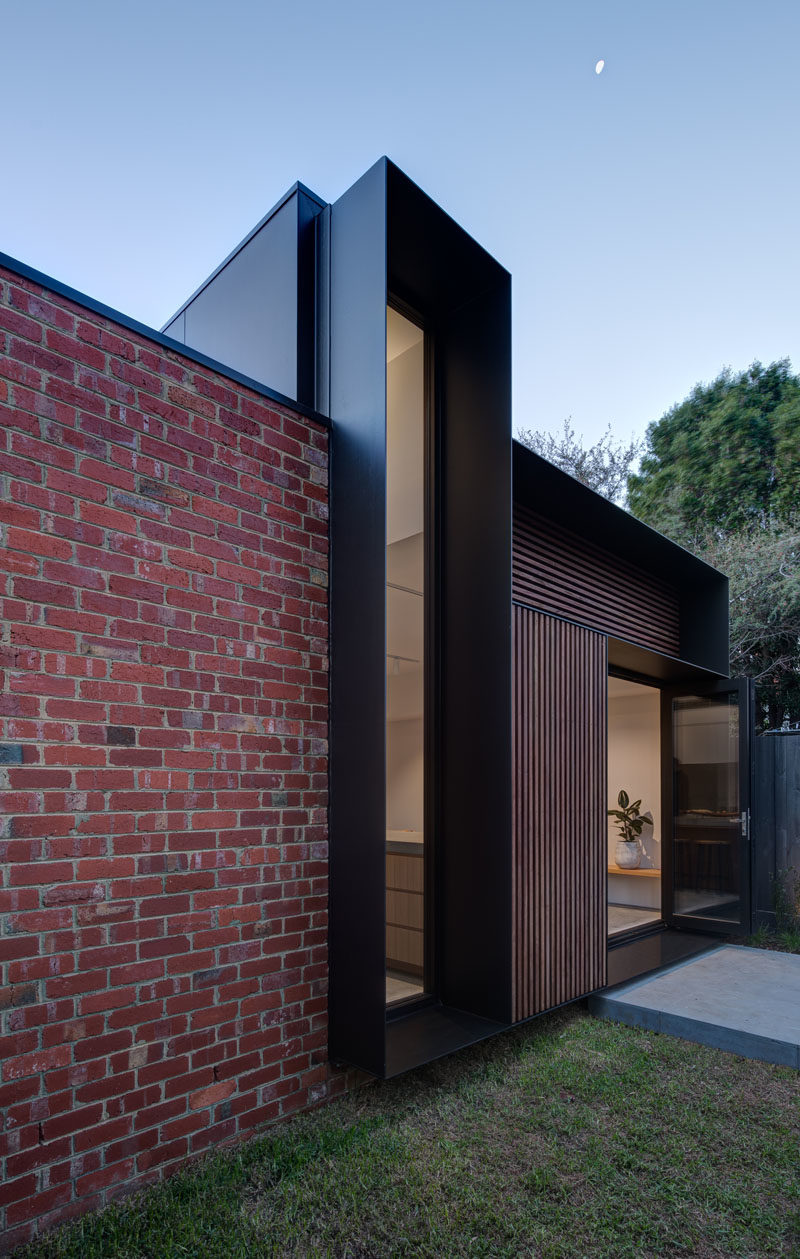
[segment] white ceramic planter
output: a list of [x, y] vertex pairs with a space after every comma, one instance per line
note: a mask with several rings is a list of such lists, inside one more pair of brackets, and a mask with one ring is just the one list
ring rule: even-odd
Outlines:
[[631, 842], [623, 840], [618, 840], [616, 844], [615, 854], [615, 858], [617, 866], [622, 869], [634, 869], [640, 866], [642, 852], [638, 840]]

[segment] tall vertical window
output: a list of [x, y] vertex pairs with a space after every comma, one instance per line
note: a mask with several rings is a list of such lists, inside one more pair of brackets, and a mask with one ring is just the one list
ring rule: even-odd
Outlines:
[[419, 996], [424, 991], [425, 921], [425, 558], [426, 468], [425, 342], [422, 329], [390, 306], [387, 313], [386, 678], [386, 836], [387, 1004]]

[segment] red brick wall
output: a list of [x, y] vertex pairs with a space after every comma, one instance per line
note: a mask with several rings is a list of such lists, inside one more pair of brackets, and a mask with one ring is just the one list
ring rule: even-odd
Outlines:
[[194, 1154], [345, 1087], [326, 1065], [327, 777], [327, 431], [224, 376], [11, 273], [0, 270], [0, 595], [2, 599], [0, 769], [2, 884], [0, 888], [1, 1236], [7, 1245], [153, 1178]]

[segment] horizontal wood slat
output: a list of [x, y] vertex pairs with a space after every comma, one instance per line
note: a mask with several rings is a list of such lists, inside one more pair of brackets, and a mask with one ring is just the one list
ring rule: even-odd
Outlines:
[[514, 1021], [518, 1021], [605, 986], [607, 970], [606, 849], [606, 741], [607, 652], [605, 636], [517, 605], [513, 622], [514, 679], [513, 958]]
[[672, 656], [680, 656], [679, 602], [676, 590], [667, 583], [606, 551], [601, 546], [586, 540], [524, 507], [516, 506], [514, 512], [513, 551], [513, 597], [518, 602]]

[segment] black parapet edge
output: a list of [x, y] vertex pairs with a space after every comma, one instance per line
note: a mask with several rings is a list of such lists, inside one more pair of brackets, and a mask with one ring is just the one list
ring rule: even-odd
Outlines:
[[270, 401], [328, 429], [332, 426], [329, 417], [309, 406], [291, 398], [261, 382], [242, 373], [103, 303], [0, 251], [0, 267], [73, 302], [98, 315], [110, 320], [166, 349], [174, 352], [264, 397]]

